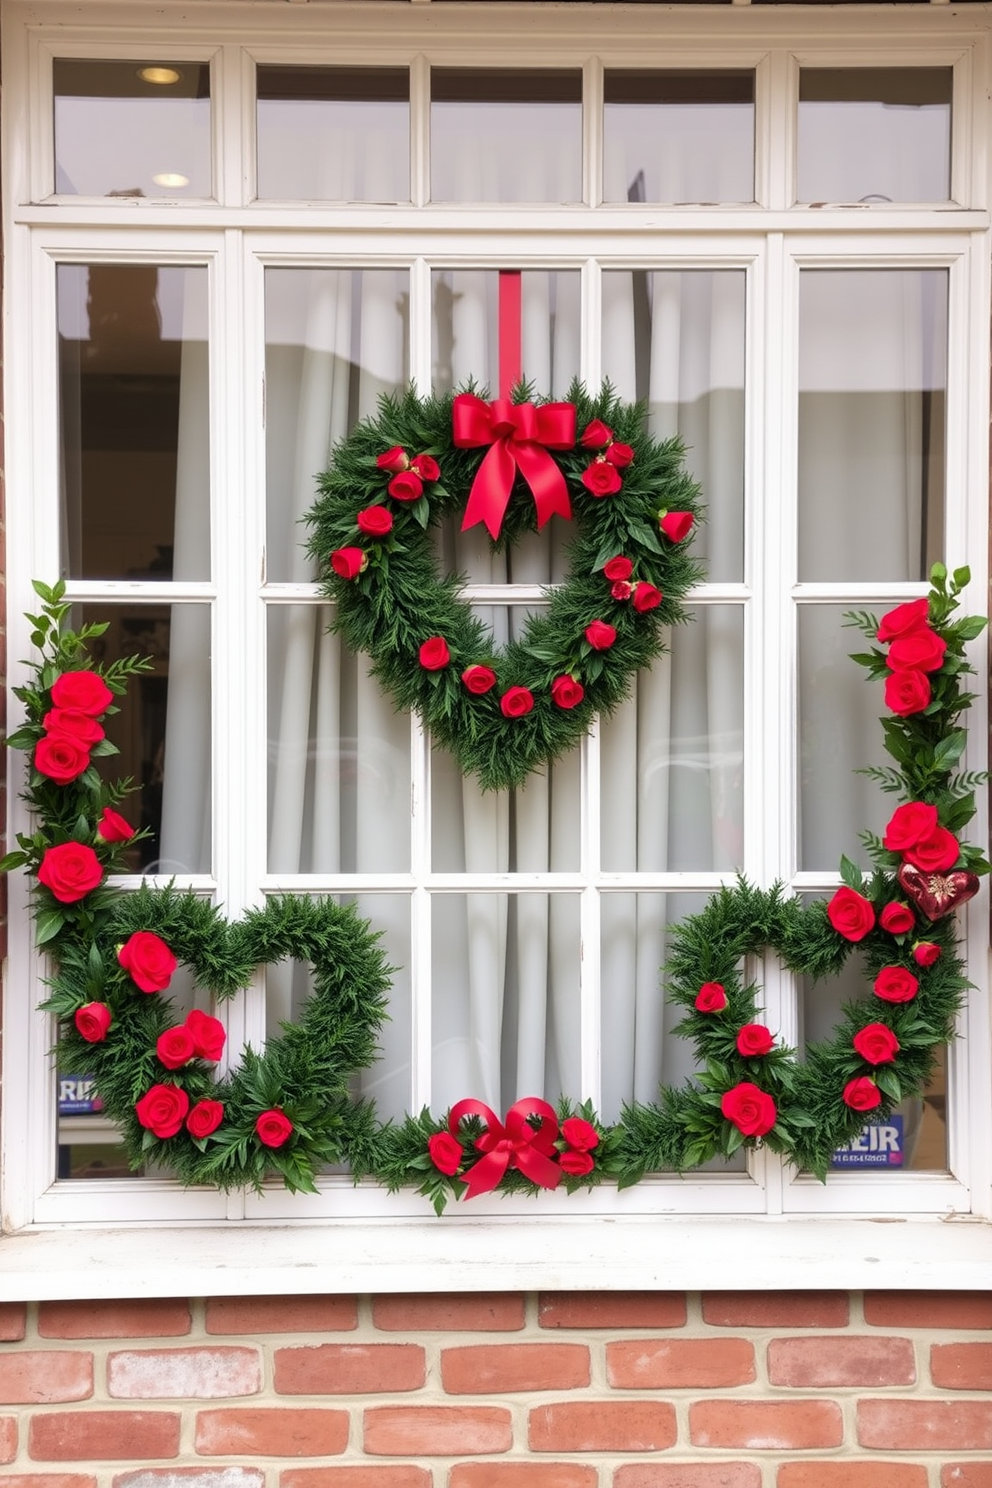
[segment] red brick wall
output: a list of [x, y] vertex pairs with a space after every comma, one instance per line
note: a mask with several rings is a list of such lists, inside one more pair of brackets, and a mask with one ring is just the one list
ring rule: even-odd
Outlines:
[[712, 1293], [698, 1297], [664, 1293], [261, 1298], [7, 1305], [0, 1308], [0, 1480], [8, 1488], [992, 1488], [992, 1294]]

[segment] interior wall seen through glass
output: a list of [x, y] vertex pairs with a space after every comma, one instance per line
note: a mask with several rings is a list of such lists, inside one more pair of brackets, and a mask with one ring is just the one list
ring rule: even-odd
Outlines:
[[431, 68], [430, 195], [434, 202], [540, 202], [560, 204], [582, 201], [582, 75], [579, 70], [526, 68]]
[[606, 69], [604, 77], [604, 129], [603, 194], [606, 202], [694, 204], [753, 201], [754, 194], [754, 73], [741, 71], [685, 72]]

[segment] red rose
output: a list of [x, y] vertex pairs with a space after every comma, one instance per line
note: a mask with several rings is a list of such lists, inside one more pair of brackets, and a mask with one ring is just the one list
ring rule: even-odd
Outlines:
[[569, 1117], [562, 1123], [561, 1130], [562, 1135], [571, 1148], [578, 1152], [585, 1152], [593, 1149], [598, 1145], [600, 1140], [598, 1132], [592, 1124], [579, 1117]]
[[417, 456], [411, 461], [411, 469], [420, 477], [422, 481], [435, 482], [439, 479], [441, 473], [440, 468], [436, 460], [428, 454], [424, 453]]
[[161, 1063], [170, 1069], [176, 1069], [186, 1064], [196, 1053], [194, 1040], [190, 1031], [183, 1025], [177, 1025], [164, 1031], [156, 1041], [156, 1053]]
[[590, 623], [585, 629], [585, 638], [594, 650], [606, 650], [613, 646], [617, 635], [616, 628], [598, 619]]
[[938, 826], [932, 833], [904, 851], [903, 858], [926, 873], [940, 873], [952, 868], [960, 856], [960, 846], [955, 836], [949, 830]]
[[34, 765], [39, 772], [59, 785], [68, 784], [84, 772], [91, 762], [88, 748], [71, 737], [55, 733], [47, 735], [37, 742], [34, 757]]
[[173, 1084], [157, 1084], [152, 1086], [136, 1104], [135, 1109], [140, 1124], [159, 1138], [170, 1138], [179, 1131], [189, 1110], [189, 1097], [185, 1090]]
[[921, 967], [928, 967], [932, 965], [940, 958], [941, 952], [940, 946], [932, 942], [925, 941], [915, 943], [912, 949], [913, 958]]
[[501, 696], [500, 707], [503, 715], [509, 718], [520, 717], [528, 713], [533, 709], [534, 701], [531, 691], [526, 687], [517, 685], [511, 687]]
[[377, 457], [376, 463], [378, 468], [393, 473], [403, 472], [409, 468], [410, 462], [404, 450], [399, 446], [394, 446]]
[[591, 1154], [586, 1151], [568, 1150], [560, 1154], [558, 1161], [562, 1171], [571, 1176], [583, 1176], [594, 1170], [595, 1162]]
[[775, 1123], [777, 1114], [775, 1103], [772, 1097], [750, 1082], [743, 1082], [724, 1093], [721, 1102], [721, 1113], [746, 1136], [762, 1136], [771, 1130]]
[[834, 929], [844, 938], [852, 942], [857, 942], [863, 939], [873, 927], [875, 922], [875, 914], [872, 905], [865, 897], [845, 885], [838, 889], [827, 906], [827, 915]]
[[584, 687], [578, 680], [569, 675], [562, 675], [555, 679], [551, 686], [551, 696], [557, 706], [566, 710], [576, 707], [584, 699]]
[[101, 715], [113, 701], [113, 693], [100, 675], [90, 669], [64, 673], [56, 680], [51, 689], [51, 701], [58, 708], [73, 709], [92, 716]]
[[438, 671], [447, 666], [451, 659], [449, 649], [445, 640], [441, 635], [428, 638], [419, 648], [419, 659], [421, 667], [430, 671]]
[[368, 564], [367, 554], [359, 547], [350, 546], [333, 551], [330, 560], [333, 571], [339, 576], [347, 580], [355, 579], [364, 571]]
[[935, 806], [919, 802], [910, 802], [898, 807], [887, 825], [883, 839], [883, 845], [887, 850], [901, 853], [932, 833], [938, 825], [938, 814]]
[[672, 542], [677, 543], [683, 541], [690, 531], [694, 520], [692, 512], [667, 512], [660, 518], [659, 525], [660, 529]]
[[38, 879], [61, 903], [73, 903], [83, 898], [101, 882], [103, 870], [94, 850], [86, 845], [71, 841], [46, 849], [38, 869]]
[[926, 596], [900, 605], [885, 614], [882, 618], [876, 637], [880, 642], [887, 643], [907, 635], [928, 625], [929, 600]]
[[209, 1099], [202, 1099], [190, 1110], [185, 1123], [187, 1129], [194, 1138], [203, 1139], [215, 1131], [223, 1121], [224, 1107], [221, 1102]]
[[619, 555], [612, 558], [604, 565], [603, 572], [605, 577], [611, 581], [630, 579], [633, 569], [632, 560], [625, 556]]
[[438, 1170], [450, 1177], [456, 1174], [464, 1156], [463, 1147], [450, 1132], [437, 1132], [428, 1139], [428, 1148], [431, 1161]]
[[745, 1057], [756, 1057], [768, 1054], [774, 1046], [774, 1040], [768, 1028], [759, 1024], [747, 1024], [742, 1026], [737, 1035], [736, 1044], [738, 1052]]
[[657, 587], [647, 582], [639, 582], [636, 587], [633, 596], [633, 607], [636, 612], [643, 613], [652, 610], [661, 604], [663, 596]]
[[112, 1023], [111, 1009], [105, 1004], [97, 1001], [92, 1001], [76, 1009], [74, 1016], [74, 1023], [81, 1037], [89, 1043], [103, 1042]]
[[105, 737], [105, 731], [95, 718], [77, 708], [53, 708], [45, 715], [43, 726], [47, 732], [62, 734], [88, 748]]
[[622, 481], [617, 469], [603, 459], [597, 459], [582, 473], [581, 482], [596, 498], [614, 494], [622, 488]]
[[597, 449], [608, 445], [613, 439], [613, 432], [604, 422], [598, 419], [593, 419], [587, 426], [580, 437], [579, 441], [580, 447]]
[[872, 1110], [881, 1104], [882, 1096], [877, 1086], [871, 1078], [866, 1076], [862, 1076], [851, 1080], [845, 1085], [842, 1096], [843, 1102], [854, 1110], [863, 1111]]
[[905, 967], [894, 965], [881, 968], [874, 982], [874, 991], [879, 998], [890, 1003], [902, 1003], [910, 1001], [916, 996], [919, 985], [917, 977]]
[[915, 914], [911, 907], [903, 902], [896, 901], [888, 904], [883, 908], [879, 917], [880, 927], [895, 935], [910, 933], [915, 924]]
[[255, 1131], [261, 1143], [271, 1148], [278, 1148], [285, 1143], [293, 1131], [293, 1124], [281, 1109], [274, 1108], [261, 1113], [255, 1122]]
[[163, 940], [152, 932], [140, 931], [133, 933], [117, 952], [118, 963], [127, 971], [140, 990], [147, 993], [155, 993], [166, 989], [178, 964], [175, 956]]
[[626, 443], [614, 442], [605, 450], [605, 460], [619, 469], [625, 468], [634, 460], [634, 449]]
[[465, 669], [461, 676], [462, 683], [471, 694], [478, 695], [483, 695], [492, 689], [496, 682], [496, 674], [490, 667], [480, 664], [475, 664]]
[[123, 842], [134, 836], [134, 830], [123, 816], [108, 806], [103, 809], [101, 820], [97, 823], [96, 830], [98, 836], [108, 843]]
[[628, 581], [622, 580], [618, 580], [613, 583], [611, 587], [611, 597], [618, 601], [622, 602], [628, 600], [634, 592], [634, 585]]
[[375, 536], [383, 536], [389, 533], [393, 526], [393, 518], [388, 509], [380, 505], [373, 505], [358, 512], [356, 520], [359, 530], [367, 534]]
[[388, 491], [396, 500], [411, 502], [420, 498], [423, 491], [423, 482], [420, 476], [411, 470], [394, 475], [388, 484]]
[[890, 670], [918, 669], [924, 672], [936, 671], [942, 666], [946, 649], [946, 640], [927, 627], [895, 640], [891, 643], [886, 660]]
[[853, 1036], [852, 1042], [854, 1049], [869, 1063], [875, 1065], [892, 1062], [900, 1049], [900, 1045], [895, 1035], [887, 1025], [876, 1022], [867, 1025]]
[[727, 1006], [728, 1001], [723, 984], [715, 982], [707, 982], [701, 986], [694, 1003], [696, 1010], [705, 1013], [721, 1011]]
[[196, 1055], [210, 1062], [217, 1062], [222, 1054], [226, 1040], [226, 1032], [220, 1020], [197, 1009], [193, 1009], [187, 1016], [185, 1026], [192, 1038]]
[[884, 692], [885, 704], [892, 711], [901, 716], [907, 716], [924, 710], [930, 704], [931, 692], [929, 680], [924, 672], [914, 669], [900, 669], [890, 673], [886, 679]]

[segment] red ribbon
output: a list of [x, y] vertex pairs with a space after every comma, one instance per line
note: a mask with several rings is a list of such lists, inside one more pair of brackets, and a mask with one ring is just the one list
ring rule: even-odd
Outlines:
[[464, 514], [462, 531], [483, 522], [493, 539], [497, 539], [518, 469], [534, 496], [539, 529], [556, 513], [570, 519], [571, 507], [564, 475], [547, 450], [573, 448], [576, 434], [576, 406], [566, 403], [533, 404], [512, 402], [502, 397], [488, 404], [472, 393], [458, 394], [453, 403], [453, 439], [456, 447], [467, 448], [491, 445], [475, 477]]
[[[558, 1121], [553, 1108], [543, 1100], [532, 1097], [519, 1100], [507, 1111], [504, 1127], [490, 1107], [480, 1101], [465, 1099], [453, 1106], [449, 1115], [449, 1132], [458, 1139], [460, 1121], [467, 1116], [479, 1116], [485, 1121], [487, 1130], [475, 1140], [475, 1148], [487, 1154], [459, 1179], [467, 1185], [467, 1198], [495, 1190], [508, 1168], [516, 1168], [541, 1187], [554, 1189], [561, 1180], [562, 1170], [551, 1157], [558, 1132]], [[536, 1129], [527, 1118], [534, 1115], [541, 1117], [541, 1125]]]

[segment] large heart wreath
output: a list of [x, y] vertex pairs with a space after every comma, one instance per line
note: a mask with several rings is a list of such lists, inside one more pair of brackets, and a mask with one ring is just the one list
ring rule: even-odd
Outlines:
[[[325, 591], [335, 604], [335, 624], [352, 650], [366, 652], [399, 711], [417, 710], [435, 740], [453, 752], [465, 774], [475, 774], [485, 790], [519, 785], [534, 768], [551, 762], [577, 743], [596, 714], [609, 715], [627, 695], [634, 674], [664, 650], [663, 632], [686, 617], [681, 601], [702, 570], [689, 551], [689, 536], [699, 513], [698, 488], [683, 468], [680, 440], [657, 441], [645, 434], [642, 410], [618, 400], [608, 386], [593, 400], [575, 383], [566, 403], [533, 403], [521, 386], [518, 400], [485, 401], [471, 392], [440, 398], [384, 398], [377, 417], [363, 422], [335, 449], [333, 463], [319, 479], [321, 495], [310, 513], [310, 550], [326, 572]], [[554, 516], [572, 523], [568, 575], [551, 591], [545, 612], [531, 615], [518, 639], [500, 649], [459, 593], [461, 578], [440, 573], [432, 533], [448, 514], [462, 514], [462, 528], [484, 525], [494, 550], [508, 548], [526, 531], [542, 527]]]

